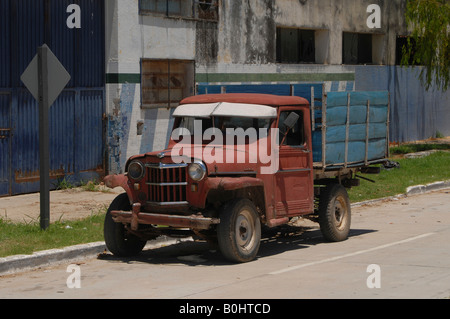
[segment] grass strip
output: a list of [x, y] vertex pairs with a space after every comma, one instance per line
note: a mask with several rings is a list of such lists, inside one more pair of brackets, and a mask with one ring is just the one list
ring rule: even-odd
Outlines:
[[349, 192], [349, 196], [352, 203], [402, 194], [406, 192], [407, 187], [426, 184], [439, 181], [450, 180], [450, 152], [437, 152], [428, 156], [420, 158], [402, 159], [394, 159], [400, 163], [400, 167], [388, 170], [382, 169], [380, 174], [376, 175], [361, 175], [376, 181], [374, 183], [361, 179], [361, 186], [352, 188]]
[[5, 257], [15, 255], [28, 255], [38, 251], [51, 249], [62, 248], [74, 245], [89, 243], [103, 240], [103, 223], [105, 215], [104, 212], [99, 212], [87, 218], [76, 221], [53, 222], [47, 231], [42, 231], [38, 222], [28, 223], [29, 224], [19, 223], [11, 223], [6, 220], [0, 219], [0, 257]]

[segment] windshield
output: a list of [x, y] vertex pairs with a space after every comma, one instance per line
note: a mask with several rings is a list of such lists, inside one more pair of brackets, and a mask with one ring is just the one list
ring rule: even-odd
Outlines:
[[214, 117], [213, 119], [209, 119], [189, 117], [182, 117], [179, 123], [178, 128], [183, 128], [189, 130], [192, 134], [194, 131], [194, 123], [197, 122], [196, 125], [202, 125], [202, 132], [209, 128], [216, 128], [220, 129], [224, 133], [226, 133], [226, 129], [232, 129], [241, 128], [245, 130], [250, 128], [261, 129], [268, 129], [272, 120], [268, 119], [241, 118], [221, 117]]
[[177, 119], [175, 125], [175, 129], [178, 129], [177, 134], [187, 136], [193, 136], [195, 132], [201, 132], [203, 137], [206, 130], [211, 128], [219, 130], [223, 136], [228, 135], [235, 135], [239, 132], [242, 132], [241, 129], [247, 133], [255, 133], [257, 137], [261, 136], [262, 134], [267, 135], [272, 119], [245, 118], [241, 117], [218, 117], [206, 118], [182, 117]]

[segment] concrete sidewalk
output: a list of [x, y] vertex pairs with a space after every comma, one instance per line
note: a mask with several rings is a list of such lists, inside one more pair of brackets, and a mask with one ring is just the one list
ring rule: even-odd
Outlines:
[[[0, 258], [0, 276], [47, 266], [59, 263], [75, 263], [84, 259], [93, 258], [101, 254], [106, 252], [106, 247], [104, 242], [93, 243], [39, 252], [29, 255], [22, 255]], [[109, 205], [110, 201], [115, 198], [120, 191], [115, 189], [114, 192], [102, 194], [98, 193], [85, 194], [79, 191], [71, 192], [63, 191], [52, 193], [52, 199], [58, 202], [63, 202], [69, 196], [72, 200], [65, 205], [72, 207], [84, 206], [87, 201], [92, 200], [91, 204], [96, 205], [100, 204]], [[408, 188], [405, 194], [363, 202], [352, 204], [352, 207], [375, 203], [388, 200], [394, 200], [399, 197], [418, 195], [433, 191], [450, 188], [450, 180], [423, 185], [419, 185]], [[24, 209], [30, 205], [29, 201], [39, 194], [33, 194], [7, 198], [0, 198], [0, 211], [5, 208], [4, 203], [15, 202], [16, 206], [10, 205], [8, 210], [14, 207], [20, 207]], [[148, 249], [171, 245], [184, 241], [190, 241], [192, 238], [183, 239], [183, 240], [163, 236], [153, 241], [149, 241], [146, 247]], [[64, 218], [73, 218], [76, 216], [69, 213]], [[85, 209], [83, 214], [90, 214], [89, 209]], [[58, 205], [62, 203], [52, 203], [52, 205]], [[29, 214], [36, 214], [33, 210]], [[80, 212], [76, 215], [79, 216]]]
[[[105, 187], [100, 187], [98, 191], [92, 192], [77, 188], [50, 192], [50, 212], [51, 222], [60, 221], [76, 220], [91, 216], [92, 214], [103, 213], [118, 194], [123, 193], [123, 189], [119, 187], [112, 190]], [[75, 263], [90, 258], [94, 258], [100, 254], [106, 252], [106, 246], [104, 242], [96, 242], [57, 249], [36, 252], [31, 255], [18, 255], [0, 258], [0, 276], [52, 265], [60, 263]], [[40, 193], [34, 193], [0, 198], [0, 218], [13, 222], [22, 223], [39, 222], [40, 210]], [[146, 249], [154, 248], [174, 244], [180, 242], [180, 240], [171, 238], [165, 236], [161, 236], [155, 240], [148, 242]]]
[[[55, 191], [50, 191], [50, 214], [51, 222], [69, 220], [75, 220], [84, 218], [105, 210], [119, 193], [124, 192], [122, 188], [117, 188], [113, 190], [107, 188], [103, 186], [99, 186], [99, 191], [86, 191], [81, 188], [77, 188]], [[29, 194], [0, 198], [0, 218], [9, 221], [22, 223], [39, 222], [40, 210], [40, 193]]]

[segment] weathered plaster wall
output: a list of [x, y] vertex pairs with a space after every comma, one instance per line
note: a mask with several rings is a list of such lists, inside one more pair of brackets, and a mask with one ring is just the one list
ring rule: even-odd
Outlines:
[[[219, 24], [219, 50], [218, 63], [229, 64], [263, 64], [275, 62], [276, 26], [321, 30], [326, 32], [318, 35], [321, 41], [327, 41], [330, 45], [322, 44], [326, 51], [320, 51], [321, 55], [318, 60], [328, 64], [340, 65], [342, 61], [342, 32], [370, 33], [379, 35], [377, 47], [387, 48], [375, 54], [382, 55], [376, 59], [382, 64], [395, 65], [395, 43], [397, 34], [406, 34], [406, 30], [403, 16], [404, 8], [404, 1], [366, 0], [260, 0], [235, 1], [223, 0], [221, 8], [221, 14]], [[367, 13], [367, 7], [371, 4], [378, 4], [381, 9], [381, 29], [370, 29], [367, 25], [367, 19], [371, 13]]]
[[[404, 9], [404, 1], [394, 0], [395, 1], [377, 0], [318, 0], [314, 1], [310, 0], [275, 0], [276, 8], [275, 20], [277, 25], [284, 26], [315, 29], [330, 30], [330, 64], [342, 64], [342, 32], [348, 32], [367, 33], [385, 35], [385, 39], [382, 43], [385, 48], [393, 48], [394, 50], [386, 50], [380, 64], [395, 64], [395, 42], [397, 34], [406, 34], [405, 24], [403, 15]], [[367, 19], [371, 13], [367, 13], [367, 7], [372, 4], [380, 5], [381, 11], [381, 28], [377, 29], [370, 29], [367, 25]]]
[[273, 0], [224, 1], [221, 2], [219, 25], [219, 53], [218, 62], [228, 64], [265, 64], [275, 62], [275, 26], [273, 13]]
[[195, 48], [195, 58], [197, 67], [201, 66], [199, 65], [208, 66], [214, 65], [218, 62], [219, 44], [219, 32], [217, 22], [199, 21], [196, 23]]
[[[139, 14], [139, 0], [107, 0], [106, 5], [106, 64], [107, 73], [106, 96], [108, 122], [107, 129], [108, 156], [109, 170], [117, 173], [123, 171], [127, 159], [133, 155], [166, 147], [171, 114], [174, 110], [160, 109], [141, 109], [140, 63], [142, 58], [169, 59], [185, 59], [192, 60], [196, 59], [196, 22], [182, 19], [171, 19]], [[138, 134], [138, 126], [142, 130], [142, 134]]]

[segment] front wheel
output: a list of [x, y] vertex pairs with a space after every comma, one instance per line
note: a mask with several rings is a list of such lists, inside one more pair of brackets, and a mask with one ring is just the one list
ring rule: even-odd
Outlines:
[[334, 242], [343, 241], [347, 239], [349, 234], [351, 221], [351, 210], [350, 203], [346, 189], [341, 184], [331, 184], [326, 187], [320, 197], [319, 206], [319, 222], [321, 231], [326, 240]]
[[116, 197], [110, 206], [106, 214], [104, 225], [104, 237], [107, 248], [110, 252], [119, 257], [127, 257], [136, 255], [140, 253], [146, 244], [146, 241], [141, 239], [134, 235], [127, 232], [127, 231], [122, 223], [116, 223], [112, 218], [111, 211], [131, 211], [131, 206], [127, 194], [123, 193]]
[[248, 262], [256, 258], [260, 246], [261, 232], [261, 225], [259, 216], [253, 203], [247, 199], [237, 199], [226, 203], [222, 208], [220, 215], [220, 223], [217, 229], [217, 236], [219, 247], [224, 257], [234, 262]]

